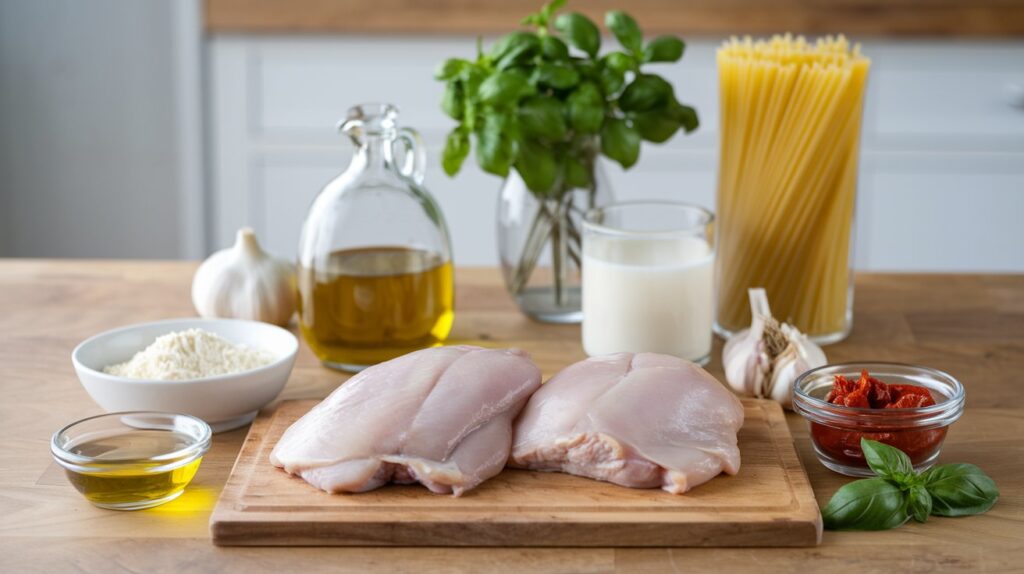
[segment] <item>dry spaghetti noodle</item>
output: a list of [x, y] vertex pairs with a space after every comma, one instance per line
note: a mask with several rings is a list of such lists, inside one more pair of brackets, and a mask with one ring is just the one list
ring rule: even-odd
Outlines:
[[843, 37], [826, 37], [814, 43], [786, 34], [763, 41], [732, 38], [718, 50], [721, 111], [721, 139], [718, 196], [717, 324], [721, 330], [733, 332], [750, 325], [747, 288], [766, 287], [775, 316], [818, 338], [841, 338], [849, 329], [851, 296], [849, 263], [863, 97], [870, 62]]

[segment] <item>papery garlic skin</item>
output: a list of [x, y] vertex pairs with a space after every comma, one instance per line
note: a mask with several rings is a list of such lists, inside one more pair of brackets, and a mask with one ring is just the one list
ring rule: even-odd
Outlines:
[[764, 350], [761, 341], [761, 329], [753, 327], [736, 334], [727, 341], [723, 351], [723, 363], [727, 382], [735, 393], [750, 396], [757, 396], [757, 389], [762, 388], [769, 369], [771, 362]]
[[785, 408], [792, 409], [792, 387], [797, 377], [808, 370], [824, 365], [828, 362], [823, 351], [796, 328], [786, 323], [780, 324], [772, 317], [764, 289], [749, 289], [752, 315], [751, 327], [730, 337], [723, 350], [723, 364], [727, 381], [734, 392], [743, 395], [776, 400]]
[[200, 265], [193, 279], [192, 288], [192, 300], [198, 314], [203, 317], [235, 318], [260, 321], [285, 326], [289, 323], [295, 311], [295, 287], [294, 268], [291, 263], [270, 256], [261, 249], [252, 228], [241, 228], [237, 234], [234, 247], [216, 252]]

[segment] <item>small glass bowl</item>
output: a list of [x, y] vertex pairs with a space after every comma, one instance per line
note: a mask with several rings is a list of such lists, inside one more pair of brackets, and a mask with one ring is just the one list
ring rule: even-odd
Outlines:
[[[848, 476], [875, 476], [866, 463], [860, 447], [861, 436], [902, 449], [910, 458], [915, 470], [920, 472], [934, 465], [939, 455], [948, 427], [962, 415], [966, 394], [961, 383], [945, 372], [925, 367], [896, 363], [872, 362], [828, 365], [805, 372], [794, 384], [793, 409], [808, 420], [813, 447], [820, 462], [829, 469]], [[825, 399], [832, 388], [835, 375], [841, 375], [853, 380], [859, 379], [862, 370], [867, 370], [871, 376], [889, 384], [904, 384], [927, 388], [936, 402], [933, 406], [898, 409], [877, 409], [850, 407], [828, 403]]]
[[69, 480], [90, 502], [99, 507], [118, 510], [135, 510], [153, 507], [176, 499], [191, 481], [211, 443], [212, 430], [207, 423], [190, 415], [142, 411], [111, 413], [87, 418], [68, 425], [54, 434], [51, 441], [51, 451], [57, 463], [63, 467]]

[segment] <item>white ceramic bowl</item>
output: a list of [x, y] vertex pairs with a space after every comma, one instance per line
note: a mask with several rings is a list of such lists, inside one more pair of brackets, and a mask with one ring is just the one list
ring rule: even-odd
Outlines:
[[[127, 411], [156, 411], [188, 414], [202, 419], [210, 425], [214, 432], [221, 432], [249, 424], [262, 407], [274, 400], [285, 385], [293, 367], [298, 348], [297, 338], [287, 330], [266, 323], [242, 320], [189, 318], [167, 320], [128, 326], [100, 333], [79, 344], [72, 353], [72, 359], [77, 375], [90, 396], [108, 412]], [[128, 361], [133, 355], [149, 346], [158, 336], [192, 328], [200, 328], [220, 336], [233, 343], [265, 350], [276, 356], [274, 362], [263, 367], [239, 373], [191, 380], [169, 381], [134, 379], [103, 373], [103, 367]]]

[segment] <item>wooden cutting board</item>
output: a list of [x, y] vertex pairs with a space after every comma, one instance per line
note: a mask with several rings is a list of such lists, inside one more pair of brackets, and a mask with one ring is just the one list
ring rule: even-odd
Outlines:
[[317, 401], [284, 401], [272, 412], [262, 414], [254, 421], [213, 513], [210, 526], [215, 545], [452, 546], [812, 546], [820, 543], [822, 526], [817, 503], [795, 451], [781, 408], [774, 402], [744, 398], [746, 422], [738, 437], [743, 462], [738, 476], [722, 475], [684, 495], [673, 495], [657, 489], [631, 489], [565, 474], [507, 470], [459, 498], [433, 494], [420, 485], [391, 485], [363, 494], [329, 495], [269, 464], [269, 454], [283, 432]]

